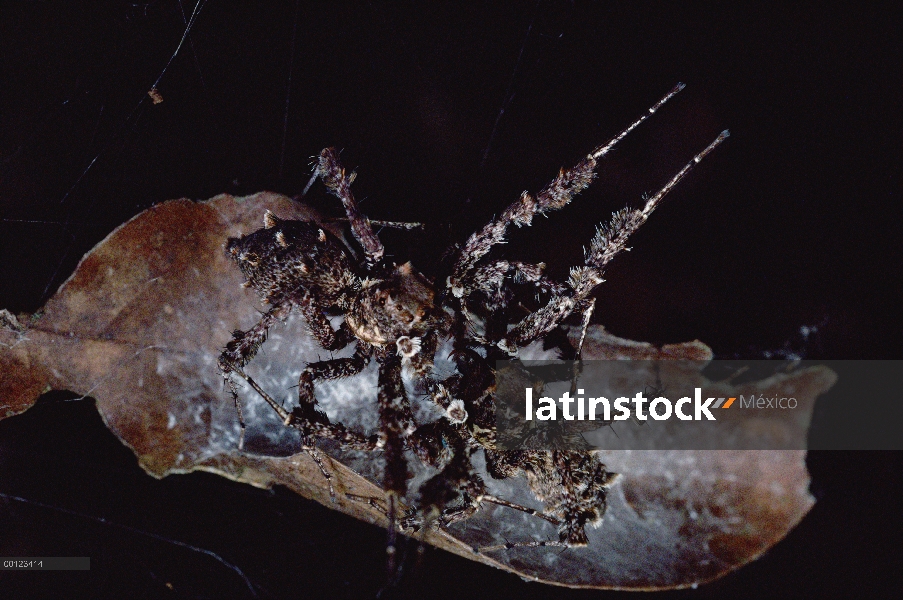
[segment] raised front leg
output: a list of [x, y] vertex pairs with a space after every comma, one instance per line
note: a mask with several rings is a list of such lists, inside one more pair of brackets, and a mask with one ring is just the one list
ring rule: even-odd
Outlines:
[[598, 229], [585, 254], [585, 266], [572, 268], [569, 280], [567, 294], [553, 297], [547, 304], [518, 323], [497, 346], [513, 355], [517, 349], [546, 334], [556, 327], [578, 307], [583, 305], [595, 288], [604, 281], [603, 276], [604, 269], [615, 256], [628, 249], [627, 242], [630, 236], [647, 221], [652, 212], [658, 207], [663, 199], [692, 169], [697, 164], [729, 136], [729, 131], [724, 131], [710, 144], [690, 161], [657, 193], [648, 199], [642, 209], [622, 209], [614, 214], [609, 224]]
[[384, 253], [384, 247], [376, 235], [368, 218], [359, 211], [350, 188], [353, 177], [347, 176], [338, 156], [338, 152], [333, 148], [327, 148], [321, 152], [315, 174], [319, 176], [329, 191], [341, 200], [346, 212], [353, 234], [364, 250], [368, 262], [374, 264], [382, 258]]
[[461, 250], [448, 282], [448, 286], [454, 295], [460, 298], [465, 294], [469, 284], [468, 280], [474, 268], [493, 246], [504, 242], [505, 236], [510, 225], [529, 226], [534, 216], [563, 208], [578, 194], [589, 186], [595, 176], [595, 171], [598, 161], [614, 147], [618, 142], [655, 112], [666, 102], [683, 88], [684, 84], [678, 84], [646, 113], [618, 135], [605, 144], [595, 149], [576, 165], [569, 169], [562, 169], [556, 178], [534, 197], [526, 192], [481, 230], [471, 235]]

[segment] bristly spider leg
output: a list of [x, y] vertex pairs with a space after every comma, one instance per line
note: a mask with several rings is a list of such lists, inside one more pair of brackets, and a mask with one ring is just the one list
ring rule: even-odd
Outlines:
[[678, 83], [645, 114], [605, 144], [594, 149], [585, 159], [569, 170], [561, 169], [558, 177], [539, 193], [535, 198], [526, 192], [497, 217], [469, 238], [461, 250], [452, 274], [447, 283], [454, 296], [459, 298], [465, 295], [471, 271], [493, 246], [503, 242], [509, 225], [513, 223], [518, 226], [529, 226], [534, 215], [560, 209], [567, 205], [575, 196], [588, 187], [594, 177], [597, 161], [610, 151], [613, 147], [686, 86], [682, 83]]
[[374, 347], [359, 340], [352, 357], [320, 361], [308, 364], [299, 377], [298, 385], [299, 395], [299, 406], [306, 412], [315, 411], [317, 404], [315, 396], [314, 385], [316, 381], [340, 379], [353, 376], [361, 372], [368, 364]]
[[477, 554], [502, 550], [509, 550], [515, 548], [526, 548], [549, 547], [570, 548], [571, 546], [566, 542], [549, 540], [545, 541], [517, 542], [508, 542], [499, 545], [480, 547], [473, 547], [473, 552]]
[[[587, 302], [587, 306], [583, 311], [583, 317], [581, 325], [581, 334], [576, 349], [575, 358], [579, 361], [582, 355], [582, 350], [586, 335], [595, 307], [596, 299], [592, 298]], [[576, 384], [576, 380], [572, 383]]]
[[602, 277], [604, 269], [615, 256], [626, 249], [629, 236], [648, 220], [649, 215], [655, 210], [662, 200], [692, 169], [697, 164], [729, 136], [729, 131], [725, 130], [710, 144], [690, 161], [639, 210], [625, 208], [615, 213], [608, 225], [599, 228], [585, 254], [585, 266], [572, 268], [568, 284], [572, 290], [570, 294], [554, 297], [547, 304], [518, 323], [497, 345], [510, 354], [515, 353], [518, 348], [546, 334], [556, 327], [573, 312], [578, 303], [586, 299], [598, 285], [605, 281]]
[[392, 347], [382, 351], [378, 359], [379, 364], [378, 389], [379, 420], [385, 465], [383, 480], [383, 486], [387, 494], [388, 508], [388, 518], [387, 551], [390, 563], [389, 568], [390, 573], [395, 571], [395, 541], [398, 499], [403, 498], [407, 490], [408, 468], [404, 454], [405, 446], [404, 440], [413, 428], [413, 418], [402, 378], [402, 369], [401, 358]]
[[[323, 458], [316, 445], [316, 439], [309, 436], [303, 436], [302, 450], [308, 454], [315, 463], [326, 481], [330, 497], [334, 503], [336, 498], [331, 474], [324, 464]], [[247, 381], [275, 410], [278, 406], [277, 412], [284, 420], [290, 418], [289, 413], [260, 388], [250, 377], [245, 374], [241, 368], [232, 368], [234, 372]], [[236, 389], [231, 378], [227, 378], [239, 417], [241, 431], [239, 445], [239, 449], [243, 449], [245, 432], [245, 426], [242, 416], [242, 411]]]
[[648, 114], [644, 115], [608, 142], [598, 147], [591, 152], [588, 157], [597, 160], [605, 155], [621, 140], [660, 108], [670, 99], [686, 87], [686, 84], [680, 82], [652, 107], [648, 110]]
[[[337, 501], [334, 487], [332, 481], [333, 477], [325, 465], [323, 460], [323, 456], [315, 444], [317, 439], [310, 437], [304, 437], [309, 443], [302, 444], [302, 450], [306, 452], [314, 461], [327, 483], [329, 495], [333, 503]], [[330, 460], [327, 455], [327, 460]]]
[[534, 509], [518, 504], [490, 495], [484, 495], [479, 498], [480, 501], [484, 501], [516, 510], [538, 517], [552, 524], [557, 526], [561, 524], [561, 521], [538, 510]]
[[276, 412], [286, 425], [295, 427], [301, 431], [303, 435], [335, 440], [350, 449], [369, 451], [377, 450], [380, 446], [377, 436], [367, 437], [349, 430], [339, 423], [332, 424], [325, 415], [320, 412], [315, 418], [311, 418], [307, 411], [297, 409], [290, 413], [278, 403], [249, 376], [241, 368], [234, 368], [232, 372], [236, 374], [247, 382]]
[[[561, 521], [536, 509], [531, 508], [490, 495], [484, 494], [479, 496], [476, 503], [487, 502], [506, 507], [540, 518], [555, 526], [561, 525]], [[346, 492], [345, 497], [354, 501], [365, 503], [377, 510], [392, 522], [392, 518], [389, 509], [380, 503], [380, 499], [370, 496], [362, 496]], [[423, 529], [423, 518], [411, 516], [398, 524], [403, 529]], [[437, 527], [441, 527], [446, 523], [453, 523], [459, 521], [453, 509], [445, 514], [433, 519]], [[470, 506], [461, 507], [462, 512], [471, 513]], [[407, 511], [413, 514], [417, 510]]]
[[376, 235], [368, 218], [359, 211], [350, 188], [353, 177], [346, 176], [345, 171], [339, 160], [337, 151], [333, 148], [327, 148], [321, 152], [315, 173], [319, 176], [329, 191], [341, 200], [344, 207], [354, 236], [363, 247], [367, 260], [371, 264], [375, 264], [383, 257], [384, 249], [382, 243]]

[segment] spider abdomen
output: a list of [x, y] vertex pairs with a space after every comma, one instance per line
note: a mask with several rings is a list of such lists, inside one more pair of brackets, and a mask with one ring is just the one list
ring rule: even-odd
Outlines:
[[265, 227], [240, 238], [229, 238], [226, 247], [227, 254], [234, 260], [247, 278], [247, 286], [253, 288], [268, 303], [277, 304], [291, 295], [306, 292], [323, 308], [344, 308], [348, 305], [358, 281], [349, 252], [338, 238], [311, 222], [279, 219], [268, 211], [264, 218]]

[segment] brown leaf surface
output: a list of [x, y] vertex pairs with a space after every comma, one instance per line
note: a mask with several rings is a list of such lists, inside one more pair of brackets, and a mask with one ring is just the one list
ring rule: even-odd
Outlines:
[[[106, 425], [136, 453], [143, 468], [156, 477], [202, 469], [257, 486], [285, 485], [302, 495], [371, 523], [385, 523], [382, 514], [363, 503], [345, 500], [345, 493], [379, 497], [379, 456], [345, 452], [324, 443], [336, 481], [337, 499], [331, 501], [320, 472], [299, 446], [296, 432], [285, 429], [263, 402], [242, 389], [248, 432], [245, 452], [237, 450], [238, 428], [234, 407], [223, 391], [215, 360], [235, 329], [250, 328], [263, 308], [251, 292], [240, 287], [241, 274], [222, 254], [225, 238], [258, 229], [265, 208], [284, 218], [316, 218], [310, 211], [283, 196], [265, 193], [239, 199], [225, 195], [200, 203], [180, 199], [155, 206], [120, 227], [83, 258], [76, 271], [38, 315], [21, 320], [18, 331], [8, 317], [0, 329], [0, 419], [26, 411], [44, 390], [65, 389], [94, 397]], [[755, 558], [786, 535], [811, 507], [804, 451], [606, 451], [602, 456], [609, 469], [623, 475], [612, 491], [608, 512], [600, 529], [591, 531], [589, 548], [550, 552], [543, 548], [475, 555], [471, 546], [554, 535], [549, 525], [539, 519], [491, 505], [449, 533], [430, 532], [425, 541], [457, 554], [537, 580], [576, 587], [650, 589], [688, 586], [713, 579]], [[302, 366], [322, 354], [295, 315], [283, 326], [274, 329], [263, 351], [248, 368], [251, 374], [278, 398], [288, 397]], [[321, 386], [319, 399], [330, 416], [355, 427], [373, 430], [375, 406], [375, 372], [371, 369], [355, 379]], [[660, 348], [616, 338], [594, 327], [585, 347], [585, 357], [710, 358], [711, 351], [699, 341]], [[790, 389], [810, 410], [816, 397], [834, 383], [834, 373], [817, 367], [772, 380], [768, 389], [784, 395]], [[493, 481], [486, 477], [493, 494], [539, 508], [522, 480]], [[428, 472], [418, 468], [412, 490]], [[805, 432], [810, 412], [798, 424]]]

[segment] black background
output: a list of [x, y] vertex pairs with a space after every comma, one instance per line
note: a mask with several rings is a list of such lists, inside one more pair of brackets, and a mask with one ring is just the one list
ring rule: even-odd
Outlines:
[[[553, 1], [460, 6], [450, 3], [205, 3], [180, 52], [165, 70], [195, 6], [189, 0], [150, 2], [5, 2], [0, 10], [1, 79], [0, 102], [0, 306], [15, 312], [35, 312], [71, 273], [80, 257], [123, 221], [164, 199], [271, 190], [297, 195], [308, 179], [310, 157], [327, 145], [343, 148], [343, 161], [359, 172], [354, 188], [370, 218], [425, 222], [426, 233], [381, 232], [390, 252], [435, 276], [444, 247], [463, 238], [525, 190], [538, 191], [556, 172], [626, 126], [679, 80], [689, 86], [606, 158], [596, 184], [570, 207], [510, 236], [509, 255], [547, 263], [557, 277], [581, 260], [581, 247], [611, 211], [653, 192], [725, 127], [733, 136], [685, 180], [609, 269], [595, 317], [618, 336], [655, 342], [705, 340], [722, 358], [794, 351], [811, 358], [852, 359], [900, 358], [900, 207], [901, 59], [898, 24], [879, 5], [842, 12], [817, 7], [660, 7]], [[90, 573], [0, 573], [0, 591], [9, 597], [83, 594], [95, 597], [243, 597], [251, 594], [238, 575], [208, 555], [150, 537], [147, 532], [215, 552], [247, 574], [261, 597], [373, 597], [382, 587], [384, 533], [282, 491], [264, 492], [201, 473], [153, 481], [104, 427], [91, 404], [57, 392], [20, 417], [0, 422], [0, 492], [31, 501], [5, 500], [0, 511], [0, 555], [91, 555]], [[817, 505], [798, 528], [760, 560], [713, 584], [672, 596], [877, 596], [900, 590], [900, 456], [892, 453], [810, 453]], [[513, 576], [429, 549], [419, 564], [409, 563], [402, 583], [385, 594], [454, 597], [595, 597], [603, 595], [525, 583]], [[325, 212], [340, 215], [335, 202], [316, 187], [308, 199]], [[145, 94], [158, 78], [163, 104], [153, 105]], [[804, 340], [800, 327], [816, 326], [819, 332]]]

